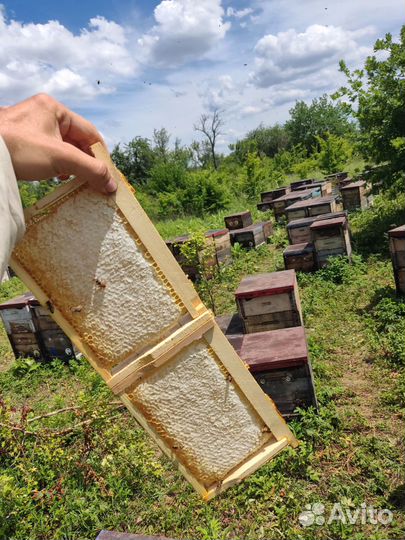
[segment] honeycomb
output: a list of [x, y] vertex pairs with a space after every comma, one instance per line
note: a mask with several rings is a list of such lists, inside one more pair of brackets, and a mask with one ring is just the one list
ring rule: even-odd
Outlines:
[[92, 349], [104, 366], [111, 367], [119, 363], [129, 356], [156, 344], [178, 327], [179, 319], [185, 312], [184, 307], [148, 254], [134, 232], [113, 201], [84, 187], [65, 199], [62, 204], [53, 204], [41, 217], [28, 224], [26, 235], [14, 251], [14, 255], [46, 293], [53, 303]]
[[173, 449], [178, 457], [201, 483], [208, 486], [224, 478], [227, 473], [244, 461], [273, 437], [265, 429], [265, 425], [236, 385], [229, 379], [226, 371], [206, 343], [200, 340], [192, 344], [136, 386], [130, 395], [132, 401], [158, 433]]

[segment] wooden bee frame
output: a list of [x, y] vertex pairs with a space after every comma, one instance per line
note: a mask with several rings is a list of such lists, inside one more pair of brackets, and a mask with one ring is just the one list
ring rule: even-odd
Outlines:
[[[204, 499], [210, 499], [255, 471], [285, 447], [298, 444], [270, 398], [264, 394], [217, 325], [210, 311], [206, 308], [135, 197], [133, 190], [116, 168], [102, 144], [91, 147], [95, 157], [105, 161], [118, 186], [117, 192], [109, 197], [90, 191], [85, 180], [74, 180], [60, 187], [26, 211], [27, 233], [14, 251], [11, 266], [109, 386], [122, 400], [132, 414]], [[219, 393], [216, 399], [211, 394], [211, 381]], [[202, 365], [208, 369], [199, 374]]]

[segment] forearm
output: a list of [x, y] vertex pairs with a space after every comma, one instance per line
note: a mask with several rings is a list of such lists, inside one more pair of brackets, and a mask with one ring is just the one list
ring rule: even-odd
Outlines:
[[15, 174], [11, 160], [10, 155], [2, 137], [0, 135], [0, 281], [3, 276], [7, 267], [10, 255], [15, 245], [24, 233], [25, 229], [24, 217]]

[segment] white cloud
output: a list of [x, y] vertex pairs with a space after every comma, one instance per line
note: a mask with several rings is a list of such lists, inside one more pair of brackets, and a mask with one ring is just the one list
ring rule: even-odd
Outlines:
[[246, 8], [239, 10], [237, 10], [232, 7], [228, 7], [226, 13], [227, 17], [234, 17], [238, 19], [241, 19], [253, 13], [254, 10], [251, 8]]
[[61, 99], [68, 97], [73, 101], [77, 101], [113, 91], [115, 82], [133, 76], [138, 68], [127, 47], [127, 39], [123, 27], [114, 22], [98, 17], [90, 19], [88, 27], [75, 35], [57, 21], [49, 21], [45, 24], [23, 23], [6, 20], [4, 13], [0, 12], [0, 85], [3, 101], [11, 102], [41, 91], [49, 92]]
[[199, 2], [192, 0], [163, 0], [154, 10], [156, 25], [139, 39], [138, 43], [143, 51], [145, 63], [150, 62], [159, 67], [175, 67], [187, 62], [200, 59], [220, 41], [225, 37], [227, 31], [230, 27], [230, 23], [223, 21], [224, 11], [219, 0], [206, 0]]
[[238, 91], [230, 75], [220, 75], [216, 81], [208, 81], [203, 84], [200, 92], [199, 93], [203, 101], [204, 107], [209, 111], [213, 111], [217, 109], [226, 109], [235, 105], [238, 103], [237, 95]]
[[345, 30], [341, 27], [327, 26], [315, 24], [308, 27], [305, 31], [300, 33], [293, 29], [281, 32], [276, 35], [268, 34], [261, 38], [257, 43], [255, 47], [256, 58], [254, 71], [251, 75], [251, 81], [258, 87], [269, 87], [287, 81], [291, 81], [316, 72], [332, 64], [336, 66], [339, 59], [343, 57], [347, 58], [359, 54], [359, 44], [355, 39], [374, 32], [374, 28], [364, 28], [353, 32]]

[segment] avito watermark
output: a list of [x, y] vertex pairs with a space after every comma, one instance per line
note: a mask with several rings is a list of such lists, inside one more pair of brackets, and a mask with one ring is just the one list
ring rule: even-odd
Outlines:
[[388, 509], [378, 509], [364, 503], [355, 508], [350, 508], [341, 502], [335, 502], [329, 512], [326, 511], [325, 505], [321, 503], [307, 504], [304, 511], [300, 513], [298, 518], [300, 523], [303, 527], [309, 527], [315, 525], [321, 526], [325, 524], [330, 524], [334, 522], [339, 522], [346, 524], [353, 525], [357, 523], [363, 524], [382, 525], [387, 525], [393, 521], [393, 513]]

